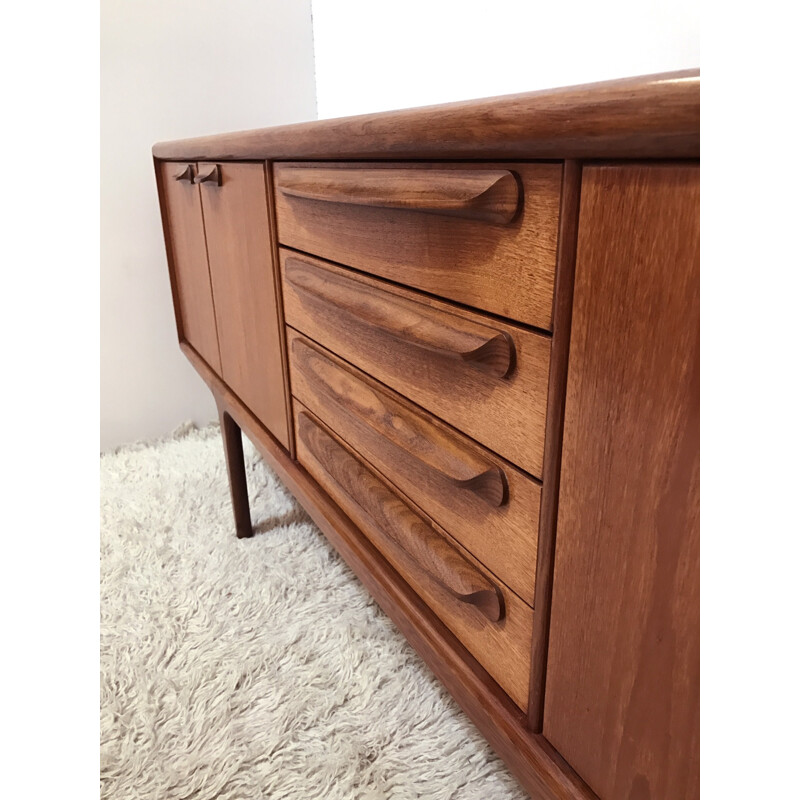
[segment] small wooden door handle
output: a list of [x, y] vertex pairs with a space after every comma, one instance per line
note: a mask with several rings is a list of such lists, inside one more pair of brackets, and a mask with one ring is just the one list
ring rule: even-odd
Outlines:
[[222, 179], [221, 169], [219, 165], [214, 165], [204, 169], [203, 171], [199, 171], [194, 181], [195, 184], [210, 183], [221, 187]]
[[340, 444], [305, 412], [300, 412], [297, 419], [299, 438], [312, 455], [335, 483], [365, 514], [380, 534], [388, 538], [413, 560], [418, 567], [442, 589], [458, 601], [472, 606], [491, 622], [499, 622], [505, 613], [503, 596], [501, 590], [459, 552], [450, 542], [414, 511], [382, 481]]
[[513, 340], [509, 334], [432, 309], [411, 301], [316, 268], [297, 258], [291, 257], [285, 260], [285, 278], [298, 292], [334, 310], [338, 314], [345, 313], [405, 344], [420, 348], [446, 359], [461, 362], [497, 378], [506, 378], [513, 369], [515, 352]]
[[[381, 396], [371, 387], [351, 373], [338, 366], [312, 345], [300, 339], [293, 339], [291, 347], [292, 365], [304, 378], [317, 396], [326, 395], [344, 416], [348, 416], [377, 433], [384, 448], [384, 454], [402, 470], [404, 462], [435, 477], [459, 491], [468, 491], [490, 506], [499, 507], [508, 502], [508, 483], [504, 471], [499, 467], [478, 459], [472, 453], [461, 451], [451, 439], [448, 446], [442, 446], [436, 432], [427, 427], [390, 398]], [[454, 476], [453, 472], [463, 474], [475, 473], [470, 477], [461, 479]]]
[[519, 183], [510, 170], [418, 169], [374, 168], [355, 169], [351, 168], [336, 169], [316, 167], [294, 167], [283, 171], [278, 188], [284, 195], [320, 201], [386, 208], [404, 209], [507, 224], [516, 216], [520, 201]]
[[194, 174], [194, 166], [190, 164], [185, 166], [183, 170], [173, 176], [176, 181], [187, 181], [191, 183], [193, 182]]

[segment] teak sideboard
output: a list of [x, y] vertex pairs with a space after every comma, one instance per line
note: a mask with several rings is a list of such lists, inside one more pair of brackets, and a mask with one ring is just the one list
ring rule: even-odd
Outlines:
[[308, 123], [157, 144], [153, 150], [180, 347], [210, 388], [219, 408], [237, 535], [252, 535], [240, 435], [244, 432], [533, 797], [667, 800], [699, 797], [699, 72], [689, 71], [425, 108]]

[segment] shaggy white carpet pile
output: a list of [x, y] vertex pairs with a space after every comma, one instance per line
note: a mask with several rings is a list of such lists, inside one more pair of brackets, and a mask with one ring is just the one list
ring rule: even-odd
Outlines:
[[236, 540], [218, 425], [198, 430], [188, 425], [169, 439], [121, 448], [101, 458], [101, 796], [110, 800], [315, 800], [495, 800], [522, 800], [526, 795], [454, 702], [248, 443], [245, 448], [255, 534], [251, 540]]

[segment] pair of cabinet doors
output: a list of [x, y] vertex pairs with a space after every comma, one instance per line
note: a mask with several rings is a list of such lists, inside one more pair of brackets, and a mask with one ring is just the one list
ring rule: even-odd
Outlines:
[[179, 338], [191, 345], [285, 447], [289, 448], [289, 425], [283, 375], [280, 322], [276, 292], [267, 179], [264, 163], [206, 164], [163, 162], [158, 165], [165, 219], [166, 240], [170, 254]]

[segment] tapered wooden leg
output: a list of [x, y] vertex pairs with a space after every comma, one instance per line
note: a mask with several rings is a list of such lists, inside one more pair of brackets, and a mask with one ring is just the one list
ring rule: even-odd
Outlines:
[[241, 429], [234, 420], [227, 412], [220, 410], [220, 422], [228, 472], [237, 537], [242, 538], [252, 537], [253, 533], [250, 512], [243, 451]]

